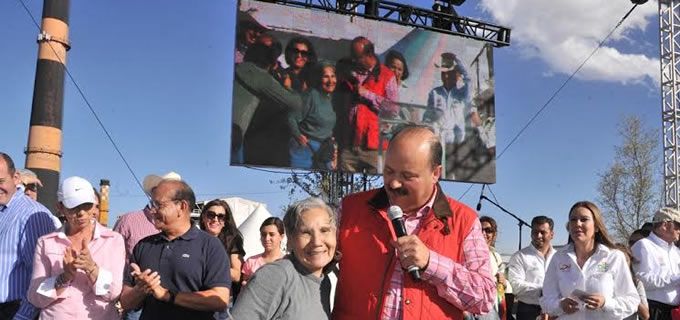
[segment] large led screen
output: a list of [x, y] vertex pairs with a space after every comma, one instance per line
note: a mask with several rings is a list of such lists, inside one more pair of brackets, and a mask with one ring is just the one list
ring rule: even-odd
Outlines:
[[495, 125], [493, 55], [491, 46], [482, 42], [407, 26], [318, 10], [313, 10], [257, 1], [242, 0], [239, 5], [236, 27], [235, 65], [233, 87], [231, 165], [241, 165], [319, 170], [338, 170], [357, 173], [380, 174], [389, 139], [399, 127], [411, 123], [428, 125], [436, 132], [444, 149], [442, 177], [447, 180], [487, 183], [495, 183]]

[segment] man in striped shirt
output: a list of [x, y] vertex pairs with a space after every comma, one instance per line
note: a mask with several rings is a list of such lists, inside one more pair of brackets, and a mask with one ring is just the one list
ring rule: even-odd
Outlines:
[[39, 237], [54, 231], [54, 225], [51, 219], [51, 214], [47, 208], [27, 196], [22, 192], [18, 192], [19, 176], [11, 157], [0, 151], [0, 319], [20, 319], [32, 320], [35, 316], [37, 310], [25, 299], [32, 273], [34, 253], [36, 244]]

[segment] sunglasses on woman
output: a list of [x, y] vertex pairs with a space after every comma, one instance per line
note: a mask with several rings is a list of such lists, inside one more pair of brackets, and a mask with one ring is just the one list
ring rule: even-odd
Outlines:
[[207, 211], [205, 215], [208, 220], [210, 220], [217, 219], [221, 221], [225, 221], [226, 217], [226, 214], [219, 214], [212, 211]]

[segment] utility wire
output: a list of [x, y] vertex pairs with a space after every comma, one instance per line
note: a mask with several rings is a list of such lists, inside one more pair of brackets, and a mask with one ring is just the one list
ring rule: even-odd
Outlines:
[[[610, 31], [599, 43], [597, 47], [592, 51], [558, 88], [534, 115], [530, 119], [513, 138], [508, 145], [505, 146], [495, 159], [498, 160], [518, 139], [538, 117], [550, 104], [562, 90], [584, 66], [604, 44], [611, 36], [632, 13], [637, 8], [638, 4], [634, 4], [630, 10], [626, 13]], [[472, 188], [476, 184], [471, 184], [458, 199], [462, 199]]]
[[[71, 81], [77, 90], [79, 94], [89, 109], [102, 130], [103, 130], [106, 136], [127, 168], [130, 173], [141, 190], [144, 190], [142, 184], [137, 176], [134, 172], [130, 164], [127, 160], [109, 132], [106, 128], [79, 85], [70, 71], [55, 49], [50, 41], [47, 41], [47, 43], [61, 64], [62, 64], [65, 71]], [[31, 19], [33, 23], [39, 31], [41, 30], [40, 26], [34, 16], [30, 11], [22, 0], [18, 0]]]

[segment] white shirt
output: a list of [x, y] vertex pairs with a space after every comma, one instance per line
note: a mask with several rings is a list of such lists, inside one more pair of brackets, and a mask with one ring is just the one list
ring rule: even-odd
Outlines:
[[530, 245], [512, 255], [508, 264], [508, 275], [509, 281], [512, 285], [516, 299], [524, 303], [534, 305], [538, 305], [542, 290], [545, 272], [556, 250], [551, 246], [546, 258], [532, 245]]
[[[573, 244], [569, 244], [555, 253], [552, 258], [547, 270], [543, 286], [543, 296], [539, 299], [542, 310], [552, 315], [558, 315], [560, 320], [610, 319], [615, 320], [622, 319], [636, 312], [640, 302], [640, 298], [631, 276], [625, 256], [621, 251], [609, 248], [603, 245], [598, 244], [594, 253], [585, 263], [582, 269], [578, 266]], [[606, 304], [599, 310], [588, 310], [582, 304], [580, 310], [572, 314], [565, 314], [560, 305], [560, 301], [566, 297], [573, 297], [572, 292], [577, 289], [590, 293], [598, 293], [604, 296]], [[577, 297], [573, 300], [580, 301]]]
[[477, 110], [469, 102], [467, 92], [468, 88], [464, 87], [464, 83], [458, 83], [456, 88], [448, 91], [444, 86], [436, 87], [429, 93], [426, 113], [433, 113], [437, 115], [431, 124], [445, 143], [459, 143], [465, 140], [467, 117]]
[[677, 306], [680, 305], [680, 250], [676, 246], [665, 241], [652, 232], [647, 238], [644, 238], [635, 243], [632, 248], [633, 256], [640, 262], [634, 265], [634, 270], [639, 279], [643, 282], [648, 299], [663, 303]]

